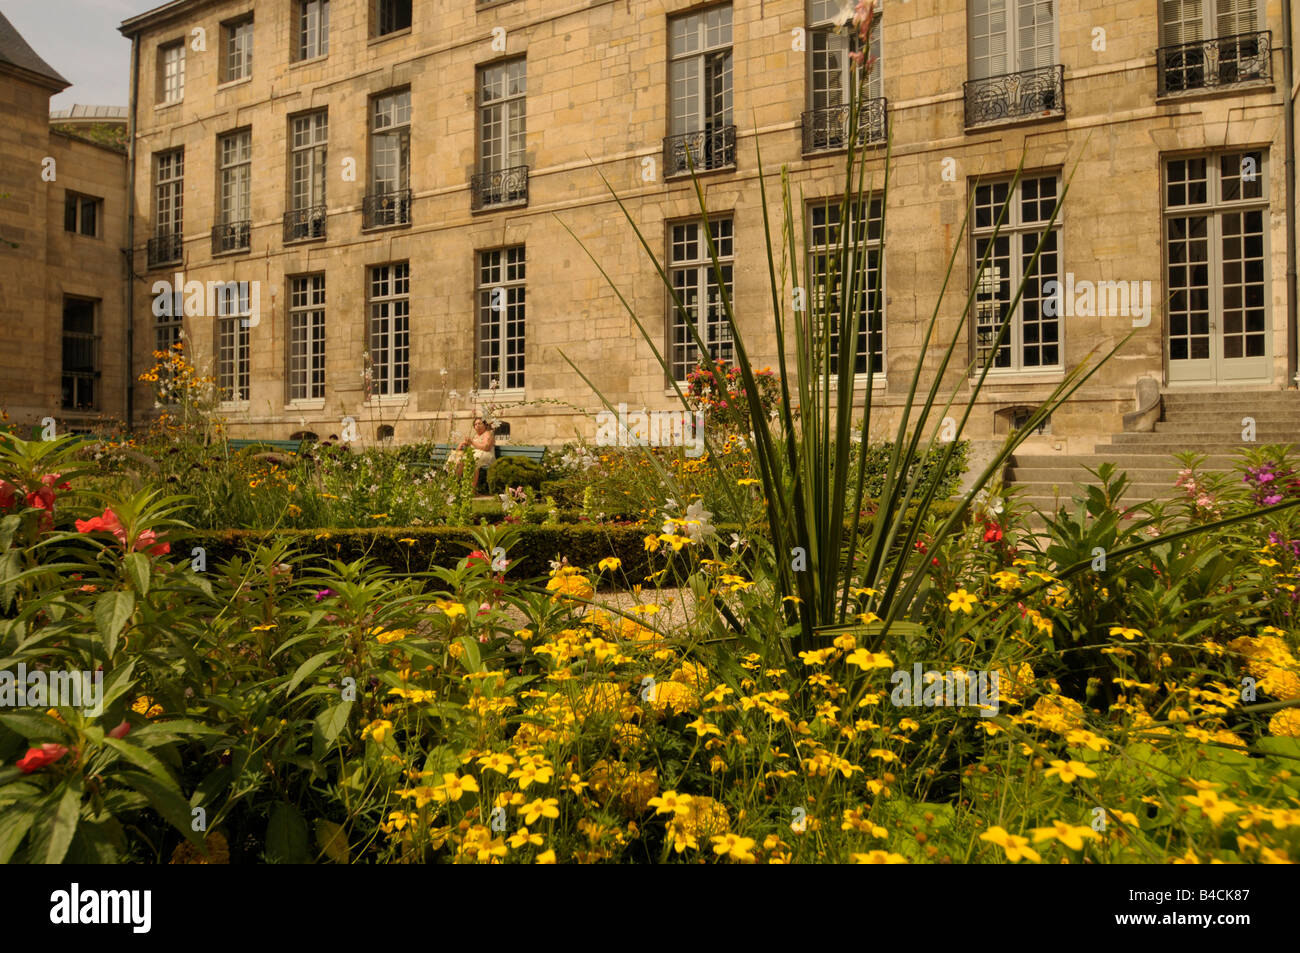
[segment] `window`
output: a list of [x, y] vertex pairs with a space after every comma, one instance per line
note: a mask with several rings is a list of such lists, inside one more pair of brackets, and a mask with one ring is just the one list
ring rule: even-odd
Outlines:
[[323, 399], [325, 389], [325, 278], [324, 273], [291, 278], [289, 312], [289, 400], [294, 401]]
[[1159, 90], [1161, 94], [1216, 87], [1270, 78], [1270, 34], [1261, 31], [1257, 0], [1161, 0], [1161, 47], [1158, 58]]
[[182, 149], [156, 154], [154, 180], [154, 237], [149, 241], [148, 254], [150, 265], [164, 264], [180, 260], [183, 252], [183, 192], [184, 154]]
[[1268, 215], [1264, 153], [1257, 151], [1167, 160], [1165, 189], [1169, 359], [1172, 379], [1178, 377], [1176, 365], [1183, 362], [1264, 358], [1267, 352], [1266, 274], [1265, 237]]
[[[857, 337], [854, 374], [867, 375], [869, 354], [872, 374], [884, 374], [883, 346], [882, 227], [883, 202], [879, 199], [871, 200], [868, 217], [863, 215], [864, 203], [855, 200], [852, 211], [853, 232], [848, 251], [849, 261], [842, 256], [841, 235], [842, 202], [836, 199], [810, 205], [809, 256], [809, 294], [807, 304], [812, 322], [819, 328], [825, 320], [830, 339], [829, 374], [839, 374], [839, 333], [840, 296], [849, 290], [848, 268], [855, 269], [854, 285]], [[868, 336], [869, 317], [873, 311], [877, 312]], [[822, 354], [822, 343], [818, 337], [816, 355]]]
[[329, 0], [297, 0], [298, 4], [297, 25], [294, 60], [302, 60], [328, 55], [329, 13]]
[[[852, 62], [849, 53], [857, 51], [860, 42], [848, 11], [829, 0], [811, 0], [809, 11], [808, 64], [809, 111], [803, 117], [804, 153], [846, 148], [851, 94], [861, 72]], [[859, 108], [859, 142], [883, 142], [886, 137], [881, 55], [881, 26], [878, 21], [872, 28], [869, 54], [877, 59], [861, 92], [863, 100]]]
[[527, 172], [525, 150], [526, 126], [526, 61], [521, 59], [480, 69], [478, 89], [479, 113], [479, 172], [472, 185], [472, 201], [475, 208], [521, 201], [527, 199]]
[[[1046, 286], [1049, 281], [1060, 282], [1060, 218], [1046, 236], [1041, 235], [1057, 204], [1058, 178], [1054, 175], [1021, 179], [996, 239], [991, 235], [1011, 191], [1011, 181], [977, 185], [975, 192], [972, 280], [985, 253], [990, 257], [979, 280], [975, 300], [974, 344], [977, 370], [990, 363], [994, 369], [1026, 370], [1061, 367], [1061, 351], [1059, 315]], [[1002, 344], [995, 348], [998, 332], [1023, 277], [1024, 291]], [[1029, 266], [1042, 236], [1043, 244], [1035, 270]]]
[[250, 248], [251, 136], [249, 129], [219, 137], [219, 221], [214, 233], [214, 253]]
[[[670, 299], [670, 366], [675, 380], [683, 382], [699, 363], [698, 347], [690, 329], [693, 325], [707, 346], [710, 358], [730, 363], [733, 358], [733, 342], [705, 237], [700, 222], [684, 222], [670, 225], [669, 233], [670, 281], [683, 307], [679, 310]], [[710, 220], [710, 230], [716, 248], [727, 296], [731, 297], [733, 290], [733, 225], [731, 217]]]
[[675, 18], [670, 21], [670, 57], [669, 74], [671, 107], [670, 136], [665, 150], [669, 175], [688, 172], [692, 161], [697, 169], [707, 170], [735, 165], [735, 131], [732, 122], [732, 13], [730, 4]]
[[412, 24], [412, 0], [371, 0], [375, 5], [374, 11], [375, 21], [375, 36], [382, 36], [410, 28]]
[[1057, 64], [1056, 41], [1055, 0], [973, 0], [969, 5], [970, 79], [982, 79], [1048, 67]]
[[68, 191], [65, 196], [65, 231], [96, 238], [98, 232], [99, 210], [103, 199], [78, 194]]
[[366, 376], [368, 397], [402, 395], [408, 393], [410, 368], [409, 317], [409, 262], [371, 267], [369, 293], [370, 343]]
[[290, 212], [286, 215], [285, 241], [326, 237], [326, 152], [328, 137], [328, 117], [325, 109], [317, 112], [291, 118], [290, 139]]
[[218, 291], [216, 326], [216, 374], [219, 399], [226, 403], [240, 403], [249, 401], [250, 381], [250, 316], [249, 282], [228, 282]]
[[234, 22], [222, 24], [221, 82], [226, 83], [251, 77], [252, 61], [253, 21], [250, 17]]
[[507, 390], [523, 389], [525, 385], [525, 246], [508, 247], [479, 253], [478, 304], [479, 308], [477, 377], [479, 390], [491, 390], [495, 381], [497, 387]]
[[158, 53], [157, 102], [164, 104], [180, 102], [183, 97], [185, 76], [185, 44], [183, 39], [160, 47]]
[[365, 210], [365, 228], [410, 223], [410, 136], [411, 102], [409, 89], [374, 97], [371, 102], [371, 182]]
[[91, 299], [65, 297], [63, 302], [62, 371], [62, 408], [66, 410], [88, 411], [97, 409], [98, 345], [95, 322], [95, 316], [98, 302]]

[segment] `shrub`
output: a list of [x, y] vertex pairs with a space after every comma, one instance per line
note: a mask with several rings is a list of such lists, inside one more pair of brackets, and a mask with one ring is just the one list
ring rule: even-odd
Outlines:
[[503, 457], [496, 460], [488, 469], [488, 487], [496, 494], [509, 487], [524, 486], [537, 490], [546, 476], [545, 468], [539, 463], [528, 459], [511, 457]]

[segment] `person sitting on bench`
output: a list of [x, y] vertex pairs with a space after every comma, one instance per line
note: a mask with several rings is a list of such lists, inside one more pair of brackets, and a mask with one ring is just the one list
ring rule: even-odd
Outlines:
[[476, 417], [473, 422], [473, 428], [474, 432], [457, 446], [456, 461], [456, 473], [458, 477], [463, 473], [464, 460], [460, 453], [469, 446], [473, 451], [476, 468], [485, 469], [495, 460], [495, 433], [481, 417]]

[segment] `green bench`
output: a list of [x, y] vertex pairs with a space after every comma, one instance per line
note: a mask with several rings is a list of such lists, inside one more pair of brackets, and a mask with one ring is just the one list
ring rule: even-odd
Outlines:
[[[543, 462], [547, 448], [543, 446], [521, 445], [495, 445], [495, 458], [523, 458], [539, 463]], [[435, 444], [429, 463], [409, 464], [412, 469], [419, 470], [437, 469], [445, 466], [449, 456], [457, 451], [452, 444]], [[476, 476], [475, 485], [486, 493], [486, 467], [479, 467]]]
[[310, 441], [300, 440], [254, 439], [238, 438], [240, 439], [229, 439], [228, 444], [231, 449], [236, 451], [253, 447], [264, 447], [270, 450], [291, 453], [298, 453], [306, 446], [310, 446]]

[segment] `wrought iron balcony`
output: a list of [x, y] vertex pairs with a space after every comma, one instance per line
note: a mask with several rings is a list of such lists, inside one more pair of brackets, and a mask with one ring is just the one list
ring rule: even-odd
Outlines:
[[155, 267], [181, 261], [183, 257], [183, 238], [180, 232], [160, 234], [148, 240], [147, 247], [147, 259], [149, 267]]
[[731, 124], [701, 131], [666, 137], [664, 143], [665, 176], [688, 175], [693, 164], [696, 171], [707, 171], [735, 166], [736, 146], [736, 127]]
[[326, 237], [326, 207], [322, 205], [286, 212], [284, 216], [284, 234], [283, 241], [286, 243], [309, 240], [322, 239]]
[[[850, 118], [850, 105], [838, 105], [804, 112], [802, 118], [803, 154], [846, 149], [848, 145], [848, 134]], [[857, 128], [857, 145], [863, 145], [885, 142], [887, 130], [887, 100], [882, 97], [865, 100], [860, 104]]]
[[251, 242], [251, 221], [246, 220], [215, 225], [212, 230], [212, 251], [214, 255], [238, 251], [249, 250]]
[[528, 201], [528, 189], [529, 167], [524, 165], [493, 171], [482, 171], [471, 176], [471, 209], [476, 211], [481, 209], [505, 206], [526, 205]]
[[1195, 90], [1210, 90], [1271, 79], [1271, 31], [1259, 31], [1159, 48], [1157, 54], [1158, 95], [1166, 95]]
[[409, 225], [411, 221], [411, 213], [412, 193], [410, 189], [368, 194], [363, 202], [363, 228], [372, 228], [401, 225]]
[[967, 81], [964, 85], [965, 111], [965, 126], [971, 127], [1008, 120], [1049, 116], [1065, 116], [1063, 65], [1055, 65], [981, 79]]

